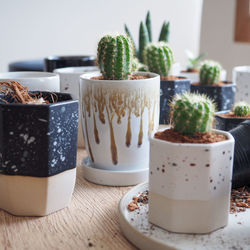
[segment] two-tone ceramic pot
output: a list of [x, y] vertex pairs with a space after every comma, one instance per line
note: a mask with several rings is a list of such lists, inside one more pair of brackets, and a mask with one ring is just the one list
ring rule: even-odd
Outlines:
[[96, 168], [114, 171], [130, 171], [148, 168], [149, 160], [149, 134], [158, 128], [159, 120], [159, 107], [160, 79], [159, 75], [153, 73], [139, 72], [137, 74], [148, 78], [136, 80], [107, 80], [93, 79], [93, 77], [99, 77], [100, 73], [92, 73], [81, 75], [81, 102], [82, 108], [81, 117], [85, 144], [90, 158], [93, 164]]
[[[92, 72], [99, 71], [98, 67], [96, 66], [83, 66], [81, 67], [72, 67], [62, 68], [54, 70], [55, 71], [53, 72], [58, 74], [60, 78], [60, 92], [65, 93], [69, 93], [75, 100], [79, 100], [79, 96], [80, 92], [79, 89], [80, 79], [80, 75], [81, 75], [88, 72]], [[82, 132], [82, 128], [80, 119], [79, 118], [78, 135], [78, 147], [84, 147], [84, 142]]]
[[230, 205], [230, 197], [234, 148], [234, 140], [231, 134], [221, 131], [215, 130], [214, 132], [222, 134], [226, 136], [227, 140], [219, 142], [208, 144], [174, 143], [152, 137], [150, 141], [150, 164], [149, 187], [149, 221], [154, 224], [172, 232], [183, 233], [208, 233], [227, 225]]
[[[74, 189], [76, 174], [77, 131], [78, 123], [78, 100], [72, 100], [70, 94], [56, 93], [57, 102], [48, 104], [17, 104], [13, 103], [7, 104], [1, 101], [0, 106], [0, 113], [1, 117], [0, 124], [1, 129], [0, 138], [0, 208], [12, 214], [22, 216], [43, 216], [55, 212], [65, 207], [69, 204]], [[38, 92], [38, 95], [52, 101], [50, 92]], [[11, 97], [7, 101], [12, 102]]]

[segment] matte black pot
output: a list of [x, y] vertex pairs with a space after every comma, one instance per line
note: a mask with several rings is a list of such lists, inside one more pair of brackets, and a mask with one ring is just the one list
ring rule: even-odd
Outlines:
[[245, 121], [235, 128], [229, 131], [233, 136], [235, 140], [234, 165], [233, 171], [232, 188], [236, 188], [244, 186], [250, 186], [250, 120], [246, 120], [248, 121]]
[[217, 112], [215, 113], [216, 123], [216, 129], [227, 131], [228, 131], [236, 127], [241, 123], [246, 120], [250, 120], [249, 118], [235, 118], [219, 116], [222, 114], [226, 114], [230, 112], [230, 110], [226, 110], [228, 111], [223, 111]]
[[72, 67], [83, 66], [95, 66], [96, 64], [96, 57], [94, 56], [89, 56], [85, 55], [87, 56], [51, 56], [44, 59], [44, 71], [51, 72], [58, 68]]
[[[76, 167], [77, 138], [78, 124], [78, 101], [72, 99], [69, 94], [56, 93], [58, 99], [56, 103], [40, 105], [22, 104], [5, 104], [2, 100], [0, 103], [0, 174], [17, 175], [39, 177], [48, 177]], [[49, 100], [51, 97], [49, 92], [42, 92], [38, 94]], [[8, 98], [9, 103], [12, 98]], [[0, 98], [7, 98], [2, 96]]]
[[160, 85], [160, 119], [159, 123], [162, 124], [169, 124], [169, 120], [170, 110], [169, 104], [171, 101], [173, 96], [177, 94], [181, 94], [185, 92], [190, 91], [190, 80], [185, 78], [180, 77], [180, 79], [176, 80], [161, 80]]
[[191, 84], [191, 91], [192, 93], [196, 93], [205, 94], [214, 100], [216, 104], [216, 107], [218, 111], [231, 110], [233, 106], [235, 97], [236, 85], [237, 84], [232, 83], [228, 83], [228, 84], [221, 86], [200, 85], [197, 85]]
[[35, 60], [31, 60], [21, 61], [13, 62], [8, 65], [9, 71], [9, 72], [22, 71], [43, 71], [44, 69], [44, 60], [42, 59], [39, 59]]

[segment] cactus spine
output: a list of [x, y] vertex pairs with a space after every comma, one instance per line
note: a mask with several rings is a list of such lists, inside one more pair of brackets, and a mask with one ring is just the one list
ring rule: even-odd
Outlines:
[[200, 83], [203, 85], [212, 85], [218, 83], [220, 80], [221, 67], [219, 63], [212, 61], [205, 61], [202, 66], [200, 70]]
[[185, 93], [182, 95], [176, 95], [172, 101], [170, 105], [171, 109], [171, 122], [175, 130], [183, 134], [191, 136], [198, 132], [203, 133], [211, 131], [213, 124], [215, 108], [214, 104], [209, 98], [204, 95], [197, 94], [191, 93]]
[[132, 68], [133, 49], [131, 43], [130, 39], [125, 35], [117, 35], [113, 36], [109, 35], [106, 35], [99, 41], [98, 46], [98, 52], [97, 57], [100, 70], [104, 77], [104, 79], [111, 80], [119, 80], [128, 79], [129, 75], [131, 74]]
[[240, 103], [236, 103], [233, 109], [233, 111], [236, 117], [237, 116], [242, 116], [240, 117], [249, 116], [250, 114], [250, 105], [245, 102], [238, 102]]
[[142, 22], [140, 23], [139, 38], [139, 58], [140, 62], [144, 63], [144, 59], [143, 54], [144, 50], [148, 44], [149, 43], [149, 39], [148, 32], [146, 25]]
[[156, 43], [152, 43], [148, 45], [145, 49], [144, 54], [144, 59], [145, 63], [148, 67], [149, 71], [160, 74], [162, 76], [168, 76], [172, 67], [174, 61], [173, 56], [172, 50], [169, 47], [167, 43], [163, 42], [158, 42]]

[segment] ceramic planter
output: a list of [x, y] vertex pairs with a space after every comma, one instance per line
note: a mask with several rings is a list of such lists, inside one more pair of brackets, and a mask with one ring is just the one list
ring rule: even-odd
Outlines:
[[250, 145], [249, 141], [250, 135], [250, 120], [243, 121], [240, 125], [229, 131], [231, 133], [235, 140], [234, 166], [233, 173], [233, 177], [232, 184], [233, 188], [236, 188], [246, 186], [250, 186]]
[[2, 82], [6, 81], [8, 82], [13, 81], [17, 81], [24, 86], [28, 88], [29, 91], [35, 91], [39, 90], [40, 91], [44, 91], [59, 92], [60, 88], [60, 82], [59, 77], [58, 75], [54, 73], [40, 72], [33, 72], [24, 71], [20, 72], [14, 72], [0, 73], [0, 81]]
[[[78, 118], [78, 101], [72, 99], [69, 94], [57, 93], [58, 100], [56, 104], [40, 105], [6, 104], [2, 102], [0, 106], [1, 121], [0, 146], [0, 207], [10, 213], [15, 215], [30, 216], [42, 216], [54, 212], [67, 206], [70, 202], [75, 183], [76, 167], [77, 134]], [[42, 96], [50, 99], [50, 94], [46, 92], [42, 92]]]
[[161, 80], [160, 85], [160, 124], [169, 124], [169, 119], [170, 109], [169, 104], [171, 101], [173, 96], [177, 94], [181, 94], [185, 92], [190, 91], [190, 80], [189, 80], [185, 78], [181, 78], [177, 80]]
[[49, 72], [53, 72], [55, 69], [69, 67], [88, 66], [95, 66], [96, 64], [96, 57], [94, 56], [85, 55], [82, 55], [78, 56], [50, 56], [44, 59], [44, 71]]
[[228, 131], [236, 127], [242, 122], [246, 120], [250, 120], [249, 118], [247, 118], [241, 117], [243, 118], [238, 117], [234, 118], [235, 117], [225, 117], [220, 115], [226, 114], [230, 112], [229, 110], [226, 111], [222, 111], [215, 113], [216, 123], [216, 129], [222, 130], [224, 131]]
[[206, 94], [206, 95], [214, 100], [218, 111], [229, 110], [231, 110], [233, 106], [235, 97], [236, 85], [237, 84], [231, 83], [227, 83], [226, 85], [220, 86], [199, 85], [197, 85], [191, 84], [191, 92], [194, 93]]
[[248, 103], [250, 102], [250, 66], [238, 66], [240, 67], [235, 67], [233, 70], [233, 80], [236, 84], [237, 88], [236, 89], [236, 98], [235, 96], [236, 102], [243, 101], [244, 101]]
[[[58, 69], [54, 70], [55, 73], [59, 74], [60, 80], [60, 92], [65, 93], [70, 93], [74, 100], [79, 100], [79, 89], [80, 75], [87, 72], [91, 72], [98, 71], [98, 67], [96, 66], [84, 66], [82, 67], [70, 67]], [[78, 147], [84, 147], [84, 143], [83, 139], [81, 122], [79, 118], [78, 135]]]
[[150, 141], [150, 164], [149, 187], [149, 221], [154, 224], [172, 232], [185, 233], [208, 233], [227, 225], [229, 212], [234, 146], [234, 139], [229, 133], [221, 131], [215, 131], [227, 136], [228, 140], [210, 144], [191, 144], [173, 143], [153, 138]]
[[99, 73], [92, 73], [81, 75], [81, 91], [82, 111], [81, 115], [85, 145], [89, 155], [95, 167], [101, 169], [118, 171], [128, 171], [148, 168], [149, 160], [149, 133], [157, 129], [159, 120], [159, 105], [160, 79], [158, 75], [153, 73], [144, 73], [140, 72], [139, 75], [148, 75], [150, 78], [139, 80], [95, 80], [90, 78], [95, 76], [99, 76]]
[[13, 62], [9, 63], [8, 67], [8, 71], [10, 72], [17, 71], [41, 71], [41, 73], [44, 69], [44, 61], [41, 59], [37, 59], [35, 60], [29, 60]]

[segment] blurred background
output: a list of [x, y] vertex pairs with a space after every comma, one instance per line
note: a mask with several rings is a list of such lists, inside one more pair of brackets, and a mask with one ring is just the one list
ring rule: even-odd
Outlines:
[[149, 9], [151, 13], [154, 41], [158, 39], [160, 29], [164, 20], [170, 21], [170, 43], [175, 55], [175, 61], [180, 63], [183, 69], [187, 64], [186, 49], [191, 50], [195, 56], [204, 51], [207, 58], [219, 61], [227, 71], [230, 81], [232, 68], [237, 65], [250, 65], [250, 42], [235, 42], [234, 36], [235, 28], [235, 17], [237, 0], [153, 0], [128, 0], [124, 1], [116, 0], [45, 0], [41, 1], [27, 0], [10, 0], [6, 1], [0, 0], [1, 13], [0, 18], [0, 28], [1, 32], [0, 43], [0, 72], [8, 71], [8, 64], [13, 61], [35, 59], [40, 59], [52, 55], [95, 55], [98, 41], [102, 35], [108, 32], [124, 32], [124, 22], [128, 25], [137, 43], [138, 42], [139, 22], [145, 19], [146, 14]]

